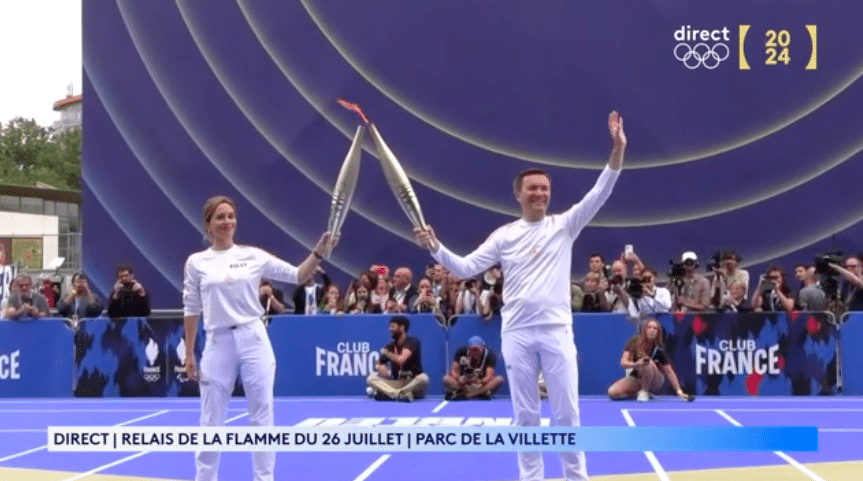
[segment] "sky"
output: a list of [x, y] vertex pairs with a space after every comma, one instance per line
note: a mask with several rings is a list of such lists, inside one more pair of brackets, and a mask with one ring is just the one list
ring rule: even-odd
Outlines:
[[74, 95], [82, 93], [81, 0], [0, 0], [0, 123], [5, 124], [17, 116], [35, 119], [39, 124], [47, 127], [60, 118], [59, 112], [53, 111], [53, 103], [64, 98], [71, 83]]

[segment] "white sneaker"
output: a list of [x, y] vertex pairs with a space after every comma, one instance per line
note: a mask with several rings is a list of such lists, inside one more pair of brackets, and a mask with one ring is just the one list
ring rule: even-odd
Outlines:
[[640, 390], [637, 395], [637, 398], [636, 398], [638, 402], [646, 402], [650, 401], [650, 394], [645, 390]]

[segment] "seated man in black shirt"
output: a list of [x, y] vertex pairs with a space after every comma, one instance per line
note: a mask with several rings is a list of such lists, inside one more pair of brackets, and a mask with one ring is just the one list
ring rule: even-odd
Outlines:
[[495, 374], [496, 357], [493, 351], [487, 347], [481, 337], [475, 335], [468, 341], [468, 345], [457, 348], [449, 373], [443, 379], [443, 384], [447, 389], [446, 400], [457, 400], [477, 398], [484, 399], [491, 399], [491, 395], [503, 384], [503, 377]]
[[398, 399], [408, 401], [425, 396], [426, 389], [429, 383], [429, 376], [423, 372], [421, 361], [421, 349], [419, 339], [406, 336], [409, 328], [409, 320], [402, 316], [395, 316], [389, 320], [389, 333], [394, 340], [381, 349], [381, 356], [375, 365], [377, 373], [370, 374], [367, 379], [367, 392], [377, 400], [388, 399]]

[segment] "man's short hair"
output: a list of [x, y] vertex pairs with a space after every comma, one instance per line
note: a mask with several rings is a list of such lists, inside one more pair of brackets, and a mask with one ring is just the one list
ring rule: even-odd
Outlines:
[[543, 175], [550, 180], [550, 178], [547, 172], [541, 169], [536, 168], [532, 168], [521, 171], [515, 178], [513, 182], [513, 188], [516, 193], [520, 191], [524, 177], [531, 175]]
[[389, 323], [395, 323], [404, 328], [405, 332], [409, 331], [410, 322], [408, 318], [404, 316], [393, 316], [389, 321]]
[[124, 263], [119, 265], [116, 270], [116, 274], [119, 275], [119, 274], [124, 271], [128, 271], [131, 275], [133, 273], [133, 269], [132, 269], [131, 265], [127, 264]]
[[71, 281], [73, 283], [79, 278], [81, 278], [86, 281], [88, 280], [85, 274], [84, 274], [80, 272], [76, 272], [78, 273], [73, 274]]

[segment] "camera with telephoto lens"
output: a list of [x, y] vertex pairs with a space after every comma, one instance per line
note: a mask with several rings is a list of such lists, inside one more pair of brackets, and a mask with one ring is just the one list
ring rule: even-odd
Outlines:
[[831, 262], [833, 264], [841, 265], [843, 258], [843, 252], [840, 250], [832, 250], [815, 256], [814, 261], [815, 271], [820, 275], [833, 276], [838, 275], [838, 272], [830, 266]]
[[635, 299], [640, 298], [643, 294], [643, 282], [641, 278], [629, 278], [627, 286], [627, 294], [631, 297]]
[[828, 302], [834, 302], [839, 300], [838, 289], [838, 280], [835, 278], [840, 274], [829, 264], [834, 264], [841, 265], [844, 257], [843, 251], [836, 249], [815, 256], [814, 263], [816, 273], [821, 276], [819, 284]]
[[723, 252], [717, 249], [709, 259], [709, 260], [706, 264], [706, 270], [709, 274], [721, 266], [721, 261], [723, 257]]
[[673, 285], [679, 289], [683, 286], [685, 282], [684, 279], [686, 272], [685, 266], [683, 262], [674, 262], [674, 260], [669, 260], [669, 266], [667, 274], [669, 278]]

